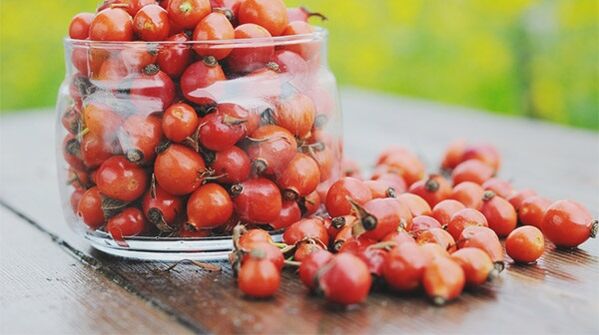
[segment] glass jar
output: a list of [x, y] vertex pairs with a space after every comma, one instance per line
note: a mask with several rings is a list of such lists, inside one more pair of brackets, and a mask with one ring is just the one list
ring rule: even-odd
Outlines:
[[187, 35], [181, 34], [167, 42], [97, 42], [65, 39], [67, 77], [60, 88], [57, 106], [57, 136], [59, 181], [64, 212], [69, 225], [88, 240], [94, 248], [110, 254], [138, 259], [175, 261], [182, 259], [211, 260], [225, 259], [232, 248], [231, 233], [234, 226], [241, 224], [269, 229], [276, 238], [291, 223], [319, 211], [328, 186], [340, 176], [342, 149], [340, 110], [335, 79], [327, 64], [327, 31], [319, 29], [310, 34], [269, 38], [216, 41], [188, 41]]

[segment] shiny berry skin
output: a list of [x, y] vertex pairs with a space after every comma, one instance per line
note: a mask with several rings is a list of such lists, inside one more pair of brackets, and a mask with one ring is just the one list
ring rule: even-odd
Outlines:
[[[224, 14], [217, 12], [212, 12], [202, 19], [195, 28], [193, 35], [193, 40], [196, 41], [219, 40], [227, 40], [234, 39], [235, 37], [234, 27]], [[200, 44], [194, 46], [194, 49], [197, 54], [201, 56], [212, 56], [219, 60], [226, 58], [231, 53], [232, 49], [230, 48], [210, 48], [210, 44], [204, 45]]]
[[206, 175], [206, 166], [202, 157], [197, 153], [188, 147], [178, 144], [171, 144], [167, 149], [159, 153], [155, 161], [154, 172], [158, 184], [168, 192], [174, 195], [183, 195], [188, 194], [196, 190], [202, 183]]
[[432, 175], [425, 179], [416, 182], [410, 186], [409, 191], [411, 193], [419, 196], [425, 200], [432, 208], [441, 201], [448, 199], [451, 194], [452, 188], [450, 184], [443, 176], [437, 175]]
[[232, 184], [241, 183], [249, 178], [251, 167], [251, 163], [247, 154], [237, 146], [232, 147], [222, 151], [216, 152], [215, 157], [211, 165], [214, 170], [214, 175], [218, 177], [218, 181], [223, 183]]
[[316, 217], [311, 218], [304, 218], [288, 227], [283, 235], [283, 239], [286, 244], [291, 245], [310, 239], [322, 242], [326, 246], [329, 242], [329, 237], [327, 229], [325, 228], [323, 219]]
[[456, 139], [450, 143], [444, 152], [441, 165], [442, 169], [447, 170], [451, 170], [457, 166], [457, 165], [463, 161], [463, 156], [466, 149], [466, 141], [463, 139]]
[[413, 216], [428, 215], [429, 217], [432, 213], [432, 209], [424, 199], [414, 194], [408, 193], [404, 193], [397, 196], [397, 200], [405, 204], [410, 210]]
[[161, 127], [164, 134], [171, 141], [179, 143], [192, 136], [196, 130], [200, 122], [198, 115], [190, 105], [183, 103], [177, 103], [170, 106], [163, 114]]
[[329, 262], [334, 258], [333, 254], [325, 250], [317, 250], [308, 255], [301, 263], [299, 270], [299, 276], [303, 284], [311, 290], [317, 289], [318, 283], [316, 276], [319, 270], [325, 266]]
[[451, 259], [446, 257], [439, 257], [433, 259], [431, 263], [427, 265], [423, 275], [423, 279], [422, 283], [426, 293], [435, 305], [442, 305], [458, 297], [462, 292], [465, 285], [465, 275], [463, 269], [458, 263]]
[[[274, 46], [270, 45], [257, 47], [241, 47], [233, 49], [227, 59], [227, 63], [231, 71], [238, 73], [248, 73], [261, 68], [273, 58], [274, 52]], [[270, 38], [272, 36], [267, 30], [260, 26], [255, 24], [242, 24], [235, 28], [234, 33], [235, 39], [262, 38]]]
[[252, 132], [249, 136], [252, 142], [248, 148], [247, 152], [257, 173], [262, 174], [276, 174], [282, 172], [295, 156], [297, 151], [297, 142], [291, 133], [285, 129], [274, 125], [265, 125]]
[[131, 116], [126, 119], [119, 133], [119, 141], [126, 157], [130, 162], [140, 164], [148, 163], [153, 161], [156, 155], [155, 151], [162, 138], [162, 125], [161, 120], [158, 116], [154, 115], [145, 116], [137, 114]]
[[205, 17], [211, 12], [210, 0], [169, 0], [166, 10], [168, 11], [168, 16], [175, 24], [184, 29], [192, 29]]
[[99, 166], [110, 157], [121, 152], [120, 144], [116, 141], [107, 141], [102, 136], [91, 133], [87, 133], [82, 139], [80, 145], [81, 158], [86, 167], [91, 168], [95, 168]]
[[77, 208], [77, 214], [88, 227], [93, 230], [97, 229], [102, 226], [105, 222], [105, 218], [102, 206], [102, 196], [97, 187], [92, 187], [84, 193], [79, 201]]
[[[319, 43], [300, 43], [298, 44], [294, 44], [282, 46], [282, 50], [288, 50], [296, 53], [304, 59], [309, 61], [313, 59], [319, 55]], [[310, 24], [306, 22], [298, 21], [293, 21], [288, 24], [283, 31], [282, 35], [286, 36], [297, 35], [310, 34], [315, 31], [314, 27]]]
[[151, 4], [140, 9], [135, 16], [133, 22], [133, 27], [136, 34], [142, 41], [163, 41], [169, 36], [170, 26], [169, 20], [167, 12], [163, 8], [156, 4]]
[[116, 134], [124, 119], [111, 108], [103, 104], [92, 102], [85, 107], [82, 112], [83, 119], [87, 129], [92, 133], [102, 137], [107, 141], [116, 138]]
[[89, 28], [95, 16], [95, 13], [79, 13], [73, 17], [70, 23], [69, 28], [69, 37], [73, 39], [82, 40], [86, 40], [89, 36]]
[[488, 227], [478, 226], [469, 226], [464, 229], [460, 237], [457, 241], [459, 249], [470, 247], [478, 248], [486, 252], [490, 256], [492, 261], [497, 264], [498, 263], [503, 264], [503, 248], [496, 233]]
[[274, 229], [278, 229], [285, 228], [296, 222], [300, 220], [302, 216], [301, 210], [297, 202], [293, 201], [283, 201], [281, 211], [278, 219], [268, 224]]
[[197, 229], [205, 229], [214, 228], [223, 225], [230, 219], [233, 214], [233, 204], [229, 195], [225, 189], [218, 184], [212, 183], [208, 183], [198, 188], [190, 197], [187, 203], [187, 209], [188, 223]]
[[473, 182], [466, 181], [455, 186], [452, 191], [450, 198], [458, 201], [462, 203], [466, 207], [475, 209], [480, 210], [483, 204], [483, 197], [485, 192], [481, 186]]
[[477, 210], [469, 208], [464, 209], [460, 210], [452, 215], [446, 229], [452, 236], [457, 241], [460, 237], [462, 232], [466, 227], [471, 226], [481, 226], [488, 227], [488, 223], [486, 217], [482, 213]]
[[454, 251], [457, 247], [455, 239], [448, 232], [441, 228], [430, 228], [430, 229], [414, 232], [416, 242], [420, 244], [432, 243], [437, 244], [443, 248], [446, 251], [450, 253]]
[[285, 4], [282, 0], [245, 0], [239, 5], [238, 19], [240, 24], [246, 24], [251, 23], [259, 25], [265, 28], [273, 36], [278, 36], [282, 34], [288, 23], [287, 8]]
[[273, 115], [273, 121], [278, 125], [290, 131], [295, 136], [301, 139], [308, 136], [313, 126], [316, 112], [315, 106], [311, 98], [303, 94], [299, 93], [283, 98], [275, 99], [275, 107]]
[[282, 197], [278, 187], [271, 181], [265, 178], [248, 179], [244, 182], [231, 186], [231, 192], [236, 212], [241, 220], [252, 223], [267, 224], [278, 219], [282, 208]]
[[106, 231], [111, 235], [114, 240], [119, 241], [123, 241], [125, 237], [135, 236], [141, 234], [146, 229], [146, 223], [142, 211], [136, 208], [131, 207], [125, 209], [121, 212], [108, 220], [106, 227]]
[[257, 251], [264, 254], [264, 259], [271, 261], [276, 267], [279, 271], [283, 269], [285, 259], [283, 254], [279, 248], [273, 244], [269, 242], [254, 242], [250, 243], [246, 243], [243, 247], [243, 250], [248, 253], [244, 255], [242, 259], [242, 264], [251, 257], [251, 253]]
[[172, 103], [175, 97], [176, 90], [175, 85], [170, 77], [165, 73], [159, 70], [153, 63], [144, 68], [141, 74], [134, 78], [131, 82], [129, 88], [129, 95], [131, 100], [138, 108], [138, 109], [147, 113], [156, 112], [161, 112], [168, 108]]
[[412, 232], [417, 232], [423, 230], [427, 230], [433, 228], [440, 228], [442, 227], [440, 223], [434, 217], [423, 215], [419, 216], [416, 216], [412, 218], [412, 224], [410, 230]]
[[246, 249], [253, 243], [260, 242], [264, 242], [273, 243], [272, 237], [267, 231], [260, 229], [252, 229], [245, 231], [241, 236], [239, 240], [239, 246]]
[[276, 182], [283, 191], [283, 197], [289, 200], [294, 200], [306, 196], [315, 191], [320, 181], [320, 171], [316, 162], [309, 156], [298, 152], [293, 159], [289, 162], [287, 166], [276, 178]]
[[255, 256], [250, 256], [243, 264], [240, 268], [237, 279], [239, 289], [245, 294], [251, 297], [258, 298], [265, 298], [270, 297], [276, 293], [280, 285], [281, 275], [275, 264], [271, 261], [265, 258], [259, 258]]
[[148, 175], [146, 171], [138, 166], [129, 162], [124, 156], [113, 156], [105, 161], [98, 170], [95, 180], [100, 192], [110, 198], [122, 201], [129, 202], [136, 200], [143, 195], [147, 188], [148, 182]]
[[568, 200], [560, 200], [551, 204], [546, 210], [542, 223], [541, 228], [546, 237], [558, 247], [572, 248], [576, 247], [584, 242], [590, 237], [594, 238], [597, 234], [598, 224], [597, 220], [594, 221], [589, 211], [582, 205], [574, 201]]
[[345, 177], [334, 183], [330, 188], [327, 194], [325, 205], [329, 214], [333, 217], [348, 215], [352, 212], [352, 208], [351, 204], [347, 199], [349, 198], [358, 204], [362, 205], [372, 199], [372, 194], [369, 188], [361, 180], [350, 177]]
[[379, 165], [385, 165], [390, 168], [390, 170], [397, 173], [402, 176], [408, 186], [422, 179], [425, 174], [425, 167], [421, 160], [412, 152], [404, 148], [390, 148], [386, 155], [382, 155], [379, 159]]
[[516, 228], [517, 224], [517, 214], [513, 206], [505, 199], [495, 195], [492, 191], [488, 191], [485, 193], [483, 205], [480, 212], [487, 218], [489, 228], [495, 231], [499, 237], [506, 237], [510, 232]]
[[485, 191], [492, 191], [496, 194], [502, 197], [507, 199], [511, 196], [514, 191], [510, 182], [497, 178], [490, 178], [483, 183], [482, 186]]
[[327, 265], [327, 269], [322, 273], [318, 279], [319, 287], [327, 300], [337, 304], [346, 305], [358, 304], [365, 301], [369, 293], [372, 281], [370, 273], [365, 263], [357, 257], [349, 253], [341, 253], [336, 255]]
[[183, 73], [180, 80], [180, 86], [185, 98], [197, 104], [212, 104], [215, 98], [212, 93], [205, 89], [219, 81], [227, 80], [221, 67], [215, 59], [206, 58], [206, 59], [191, 64]]
[[405, 243], [398, 246], [394, 249], [390, 251], [383, 268], [383, 276], [390, 287], [398, 291], [412, 291], [419, 287], [426, 267], [432, 260], [428, 254], [424, 252], [420, 246], [414, 243]]
[[452, 215], [461, 210], [466, 208], [462, 203], [456, 200], [451, 199], [447, 199], [442, 201], [435, 205], [432, 211], [432, 216], [442, 225], [448, 225], [451, 219]]
[[514, 192], [507, 198], [506, 198], [512, 205], [516, 211], [520, 211], [519, 210], [525, 200], [529, 198], [537, 195], [536, 191], [535, 190], [526, 188], [528, 189], [522, 189], [518, 191]]
[[463, 162], [456, 166], [452, 172], [452, 180], [454, 185], [456, 185], [467, 181], [476, 183], [482, 185], [486, 181], [491, 178], [494, 174], [494, 170], [488, 165], [480, 161], [475, 159], [471, 159]]
[[532, 196], [523, 201], [518, 211], [518, 216], [519, 222], [523, 225], [531, 225], [536, 227], [540, 229], [546, 209], [552, 204], [552, 201], [546, 198], [539, 196]]
[[133, 21], [131, 16], [124, 10], [120, 8], [108, 8], [101, 11], [95, 16], [90, 25], [89, 32], [89, 39], [96, 41], [132, 41], [134, 38]]
[[505, 242], [506, 253], [516, 262], [521, 263], [530, 263], [535, 261], [542, 256], [545, 246], [543, 234], [538, 228], [531, 226], [524, 226], [516, 229], [509, 234]]
[[[170, 44], [168, 45], [163, 45], [159, 51], [157, 57], [157, 63], [160, 69], [172, 78], [177, 78], [181, 76], [192, 60], [192, 51], [190, 47], [184, 44]], [[179, 33], [166, 39], [167, 42], [185, 42], [189, 41], [189, 37], [184, 33]]]
[[157, 227], [162, 231], [168, 231], [175, 227], [177, 219], [183, 211], [183, 202], [181, 198], [167, 192], [159, 186], [156, 186], [154, 191], [152, 190], [147, 191], [142, 200], [142, 207], [144, 214], [148, 221]]
[[479, 144], [467, 146], [465, 150], [462, 158], [464, 161], [474, 159], [481, 161], [489, 166], [495, 171], [499, 170], [501, 162], [501, 158], [499, 153], [495, 147], [489, 144]]
[[362, 208], [358, 208], [358, 212], [359, 218], [363, 227], [366, 231], [361, 235], [365, 238], [368, 238], [376, 240], [380, 240], [388, 234], [396, 230], [401, 226], [405, 224], [401, 214], [401, 207], [404, 206], [395, 199], [389, 198], [385, 198], [383, 199], [373, 199], [366, 202]]
[[243, 138], [246, 132], [243, 124], [237, 119], [231, 118], [219, 110], [219, 111], [209, 114], [203, 118], [199, 127], [199, 140], [203, 147], [215, 151], [222, 151], [230, 148]]
[[463, 248], [451, 254], [451, 259], [460, 265], [464, 271], [466, 284], [472, 286], [477, 286], [483, 284], [497, 275], [490, 257], [484, 251], [477, 248]]

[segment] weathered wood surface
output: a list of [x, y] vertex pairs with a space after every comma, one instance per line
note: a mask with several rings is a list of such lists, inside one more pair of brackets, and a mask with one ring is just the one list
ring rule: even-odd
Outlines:
[[180, 334], [192, 333], [178, 322], [176, 318], [150, 305], [106, 276], [99, 274], [105, 271], [92, 258], [90, 264], [79, 261], [68, 255], [75, 250], [69, 250], [68, 246], [60, 244], [60, 238], [52, 240], [52, 236], [5, 208], [0, 207], [0, 264], [0, 334], [29, 334], [42, 332], [46, 334], [97, 333], [149, 333], [154, 332]]
[[[589, 241], [576, 251], [550, 251], [534, 266], [509, 265], [499, 280], [467, 293], [454, 303], [443, 308], [432, 307], [420, 296], [397, 296], [380, 289], [370, 296], [366, 304], [344, 311], [326, 305], [322, 300], [308, 295], [292, 272], [287, 272], [280, 291], [273, 300], [253, 301], [243, 298], [236, 289], [229, 268], [224, 265], [222, 273], [211, 273], [184, 264], [169, 272], [162, 272], [166, 264], [134, 262], [113, 258], [93, 251], [67, 228], [60, 210], [54, 165], [53, 115], [46, 113], [25, 115], [3, 117], [0, 129], [0, 200], [6, 211], [18, 212], [47, 231], [61, 237], [79, 271], [56, 269], [64, 280], [79, 283], [76, 287], [54, 287], [56, 296], [63, 290], [77, 290], [73, 295], [80, 300], [93, 299], [100, 306], [92, 306], [80, 301], [72, 315], [29, 313], [26, 326], [15, 317], [1, 320], [9, 332], [40, 332], [54, 328], [49, 319], [81, 320], [81, 324], [61, 323], [57, 331], [74, 332], [84, 330], [102, 333], [117, 332], [122, 328], [111, 328], [94, 318], [99, 309], [122, 305], [117, 299], [130, 299], [130, 309], [149, 308], [159, 316], [144, 325], [158, 332], [165, 327], [178, 327], [165, 314], [176, 316], [180, 326], [196, 332], [235, 333], [397, 333], [401, 331], [444, 333], [547, 333], [599, 333], [599, 241]], [[595, 216], [599, 207], [599, 138], [597, 134], [537, 122], [486, 115], [462, 109], [394, 98], [348, 89], [342, 95], [345, 119], [346, 152], [367, 167], [378, 152], [390, 143], [405, 145], [417, 151], [432, 168], [447, 142], [456, 137], [488, 141], [498, 146], [504, 157], [503, 177], [512, 178], [516, 187], [532, 187], [548, 197], [577, 199], [593, 209]], [[30, 275], [28, 284], [38, 292], [50, 288], [44, 276], [31, 276], [30, 271], [44, 271], [43, 265], [35, 266], [35, 255], [58, 262], [65, 256], [48, 252], [58, 247], [48, 238], [33, 239], [25, 233], [12, 235], [10, 244], [3, 239], [13, 231], [2, 228], [2, 269], [2, 287], [11, 289], [1, 297], [27, 295], [17, 278]], [[5, 257], [5, 248], [13, 248], [13, 244], [23, 245], [22, 260]], [[42, 309], [52, 305], [48, 298], [32, 298], [21, 302]], [[116, 315], [135, 323], [140, 312], [125, 310]], [[32, 225], [28, 221], [12, 217], [8, 224], [15, 226]], [[11, 310], [2, 303], [0, 313], [2, 317]], [[82, 258], [94, 263], [95, 267], [80, 265]], [[116, 295], [115, 301], [106, 301], [107, 295]], [[14, 264], [29, 263], [29, 268]], [[111, 281], [109, 289], [101, 287]]]

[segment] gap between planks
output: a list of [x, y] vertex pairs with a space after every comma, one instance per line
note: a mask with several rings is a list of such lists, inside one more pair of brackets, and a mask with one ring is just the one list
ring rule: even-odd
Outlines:
[[0, 199], [0, 206], [17, 216], [30, 225], [47, 236], [66, 253], [80, 262], [86, 265], [135, 296], [140, 299], [148, 303], [153, 307], [164, 313], [183, 326], [193, 332], [199, 334], [209, 334], [210, 332], [187, 318], [182, 316], [168, 306], [144, 294], [138, 290], [124, 277], [109, 267], [104, 265], [101, 261], [77, 249], [57, 235], [47, 230], [42, 226], [27, 216], [8, 204], [2, 199]]

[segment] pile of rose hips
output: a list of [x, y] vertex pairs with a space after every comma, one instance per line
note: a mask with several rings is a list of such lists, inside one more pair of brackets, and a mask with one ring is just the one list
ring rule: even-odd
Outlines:
[[282, 267], [286, 264], [298, 266], [300, 279], [310, 290], [321, 293], [329, 301], [344, 305], [360, 303], [367, 298], [374, 280], [379, 279], [396, 292], [408, 292], [422, 289], [434, 304], [441, 305], [458, 297], [466, 286], [472, 287], [483, 284], [497, 276], [504, 268], [504, 248], [499, 238], [505, 238], [505, 251], [514, 262], [525, 264], [534, 262], [545, 252], [545, 237], [559, 248], [574, 248], [597, 234], [598, 223], [582, 205], [570, 200], [552, 201], [536, 194], [532, 189], [514, 190], [509, 182], [496, 177], [500, 164], [500, 157], [494, 146], [471, 144], [459, 139], [450, 145], [444, 155], [440, 174], [426, 175], [425, 167], [415, 154], [403, 148], [393, 147], [383, 152], [379, 157], [371, 179], [363, 180], [356, 163], [344, 162], [344, 177], [332, 185], [322, 200], [326, 209], [309, 218], [304, 218], [288, 227], [283, 236], [284, 244], [275, 244], [265, 230], [240, 228], [234, 236], [236, 246], [230, 260], [238, 274], [238, 286], [247, 295], [253, 297], [270, 297], [279, 287]]
[[[61, 117], [68, 134], [64, 139], [63, 150], [73, 188], [71, 206], [89, 228], [103, 230], [122, 243], [125, 237], [166, 233], [189, 238], [233, 232], [235, 249], [230, 258], [238, 277], [239, 288], [251, 297], [271, 297], [280, 285], [281, 271], [285, 264], [299, 266], [300, 279], [308, 288], [322, 293], [330, 301], [345, 305], [364, 302], [375, 278], [382, 278], [391, 289], [402, 292], [423, 289], [436, 305], [458, 298], [465, 286], [478, 286], [497, 275], [504, 268], [504, 250], [499, 238], [505, 238], [506, 253], [517, 263], [535, 262], [545, 250], [544, 236], [558, 247], [576, 247], [597, 233], [597, 223], [583, 206], [571, 200], [553, 202], [528, 189], [514, 191], [509, 183], [496, 177], [501, 159], [494, 147], [455, 141], [446, 151], [441, 168], [446, 174], [426, 175], [425, 167], [415, 154], [403, 148], [391, 148], [381, 153], [370, 180], [363, 180], [355, 164], [345, 162], [344, 177], [336, 181], [334, 172], [341, 144], [322, 130], [331, 111], [331, 102], [313, 84], [309, 75], [298, 83], [304, 90], [281, 84], [280, 77], [316, 72], [319, 65], [319, 46], [310, 43], [238, 48], [185, 43], [196, 40], [223, 40], [309, 34], [315, 29], [306, 22], [311, 13], [301, 9], [287, 9], [281, 0], [107, 0], [93, 13], [76, 15], [68, 32], [72, 39], [106, 42], [147, 41], [170, 41], [155, 48], [149, 43], [95, 47], [93, 43], [74, 46], [70, 59], [76, 71], [71, 81], [70, 94], [73, 102]], [[268, 85], [249, 86], [250, 93], [266, 95], [269, 107], [254, 112], [239, 104], [219, 102], [219, 90], [206, 89], [239, 78]], [[254, 227], [285, 228], [283, 243], [274, 243], [268, 231]]]
[[[268, 226], [272, 229], [281, 229], [316, 211], [320, 205], [319, 186], [322, 193], [337, 178], [341, 163], [341, 141], [326, 130], [335, 112], [334, 96], [317, 84], [321, 64], [319, 40], [311, 40], [316, 29], [306, 21], [315, 14], [301, 8], [287, 8], [282, 0], [106, 0], [96, 12], [75, 15], [70, 25], [72, 74], [69, 97], [74, 101], [62, 114], [62, 123], [68, 132], [63, 142], [64, 158], [69, 167], [68, 181], [73, 187], [71, 202], [73, 210], [90, 229], [104, 231], [121, 243], [125, 237], [137, 235], [195, 237], [229, 234], [237, 223]], [[259, 46], [243, 45], [233, 48], [218, 41], [250, 39], [260, 41]], [[276, 36], [309, 36], [302, 42], [270, 43]], [[228, 98], [232, 93], [241, 102], [232, 104]], [[234, 93], [228, 86], [237, 83]], [[202, 44], [193, 41], [217, 42]], [[246, 104], [248, 96], [255, 99]]]

